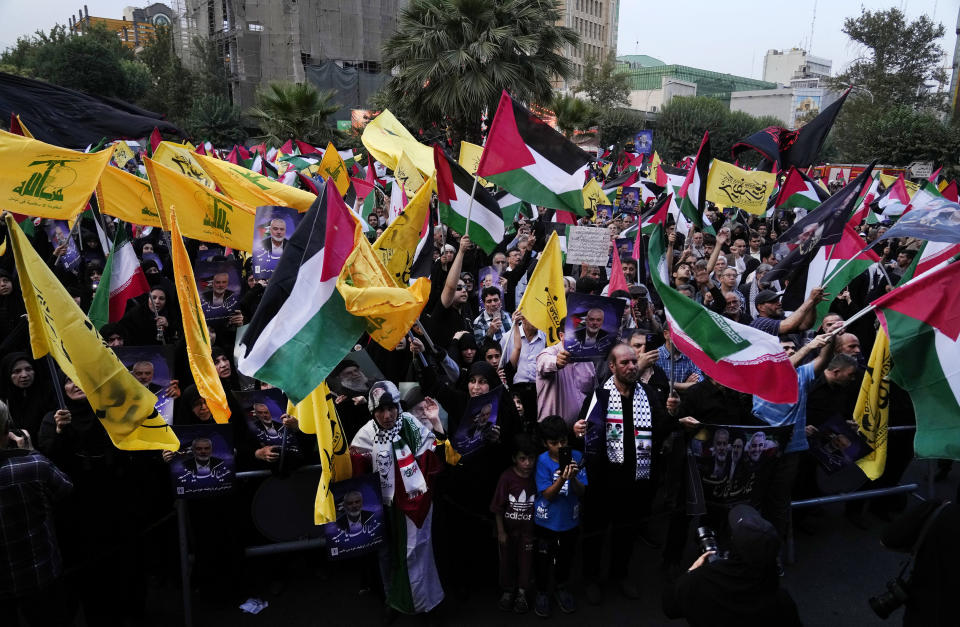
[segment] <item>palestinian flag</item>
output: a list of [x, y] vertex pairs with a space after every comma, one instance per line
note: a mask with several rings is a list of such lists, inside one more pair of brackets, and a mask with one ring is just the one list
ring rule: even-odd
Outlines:
[[540, 207], [571, 211], [578, 215], [586, 215], [581, 194], [591, 159], [589, 155], [514, 100], [504, 90], [477, 169], [477, 175], [509, 191], [516, 196]]
[[870, 218], [872, 213], [870, 208], [875, 199], [880, 195], [881, 182], [878, 176], [874, 175], [873, 179], [869, 185], [865, 186], [855, 205], [853, 214], [849, 222], [852, 226], [857, 226]]
[[665, 226], [668, 202], [664, 202], [654, 221], [656, 226], [650, 237], [648, 255], [651, 265], [652, 282], [663, 303], [666, 316], [670, 325], [671, 339], [675, 346], [709, 376], [728, 387], [757, 396], [772, 403], [796, 403], [798, 398], [798, 381], [796, 372], [776, 337], [726, 318], [707, 309], [670, 286], [668, 265], [665, 256]]
[[885, 217], [898, 217], [905, 213], [910, 204], [911, 198], [906, 186], [902, 171], [892, 186], [883, 192], [876, 202], [876, 206], [881, 210], [881, 214]]
[[528, 204], [503, 189], [494, 196], [500, 208], [504, 223], [512, 230], [518, 215], [525, 215], [529, 217], [530, 212]]
[[245, 374], [267, 382], [283, 390], [292, 402], [299, 403], [317, 387], [352, 348], [365, 329], [365, 320], [348, 313], [343, 299], [335, 285], [346, 260], [353, 250], [356, 221], [344, 203], [334, 183], [328, 179], [315, 202], [304, 216], [287, 245], [253, 318], [240, 341], [237, 369]]
[[[473, 242], [490, 255], [496, 246], [503, 240], [505, 232], [504, 220], [498, 201], [485, 189], [480, 185], [473, 185], [476, 179], [443, 152], [439, 146], [434, 146], [434, 160], [436, 169], [438, 202], [440, 221], [460, 233], [467, 233]], [[580, 187], [575, 191], [580, 199]], [[474, 192], [471, 207], [471, 191]]]
[[953, 202], [960, 202], [960, 193], [958, 193], [958, 187], [956, 181], [951, 181], [948, 185], [947, 184], [941, 192], [941, 194], [943, 197]]
[[107, 258], [101, 282], [96, 291], [87, 316], [98, 330], [105, 324], [119, 321], [123, 317], [128, 300], [148, 292], [150, 288], [135, 252], [123, 229], [118, 224], [112, 250]]
[[811, 212], [828, 199], [829, 193], [809, 178], [806, 174], [794, 167], [791, 167], [778, 193], [775, 204], [778, 209], [788, 209], [801, 208]]
[[930, 270], [935, 266], [946, 261], [960, 254], [960, 243], [927, 241], [922, 244], [913, 261], [904, 272], [899, 282], [900, 286], [911, 280], [914, 276], [918, 276]]
[[916, 456], [920, 458], [943, 458], [960, 460], [960, 377], [960, 293], [955, 289], [960, 275], [960, 263], [955, 262], [925, 274], [873, 301], [878, 316], [889, 334], [893, 364], [890, 378], [909, 393], [916, 413], [917, 429], [914, 444]]
[[709, 139], [709, 132], [705, 132], [697, 154], [691, 167], [687, 173], [677, 196], [681, 199], [680, 209], [690, 222], [700, 229], [704, 229], [703, 213], [705, 204], [708, 174], [710, 169], [711, 153]]
[[639, 178], [639, 170], [635, 167], [631, 166], [623, 170], [615, 179], [609, 179], [603, 183], [602, 188], [604, 190], [614, 189], [623, 186], [631, 186], [635, 184]]
[[830, 296], [825, 300], [820, 302], [816, 308], [816, 320], [812, 328], [819, 328], [832, 303], [843, 289], [856, 277], [881, 260], [871, 248], [864, 248], [864, 241], [848, 223], [844, 228], [840, 243], [822, 247], [810, 262], [804, 284], [804, 298], [815, 287], [819, 285], [821, 278], [826, 277], [823, 282], [824, 291]]

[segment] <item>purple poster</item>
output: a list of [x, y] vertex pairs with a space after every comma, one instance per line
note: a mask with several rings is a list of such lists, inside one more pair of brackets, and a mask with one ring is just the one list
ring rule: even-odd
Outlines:
[[279, 206], [262, 206], [257, 208], [255, 221], [254, 238], [252, 245], [253, 267], [254, 276], [259, 280], [269, 279], [276, 267], [288, 241], [302, 217], [296, 209]]
[[195, 272], [198, 292], [205, 319], [209, 321], [225, 319], [239, 312], [240, 272], [235, 260], [219, 257], [197, 262]]
[[169, 464], [176, 497], [194, 498], [212, 496], [228, 492], [233, 488], [235, 480], [235, 465], [232, 426], [215, 424], [211, 420], [211, 424], [177, 426], [173, 428], [182, 445]]
[[494, 390], [485, 394], [469, 399], [466, 411], [451, 439], [452, 444], [455, 450], [465, 457], [479, 450], [487, 442], [486, 438], [490, 431], [497, 422], [500, 397], [500, 390]]
[[57, 261], [57, 265], [61, 266], [73, 272], [77, 272], [79, 268], [81, 257], [80, 252], [74, 239], [70, 237], [71, 231], [66, 221], [60, 220], [44, 220], [44, 229], [50, 242], [54, 249], [62, 245], [66, 245], [65, 251]]
[[586, 361], [605, 358], [609, 350], [617, 341], [625, 304], [621, 299], [578, 293], [568, 293], [567, 298], [567, 309], [566, 326], [564, 330], [564, 349], [570, 353], [572, 361]]
[[384, 542], [386, 529], [381, 499], [379, 479], [376, 474], [368, 474], [333, 483], [331, 489], [336, 506], [336, 521], [323, 525], [323, 531], [327, 541], [326, 546], [329, 557], [333, 559], [344, 559], [369, 553], [375, 550]]
[[831, 474], [850, 466], [873, 450], [862, 435], [852, 426], [842, 419], [832, 418], [818, 427], [816, 433], [808, 437], [811, 453], [827, 473]]
[[174, 400], [179, 394], [179, 386], [170, 386], [173, 380], [172, 357], [172, 346], [125, 346], [112, 348], [118, 358], [140, 383], [144, 385], [149, 391], [157, 396], [156, 410], [168, 424], [173, 425], [173, 412]]

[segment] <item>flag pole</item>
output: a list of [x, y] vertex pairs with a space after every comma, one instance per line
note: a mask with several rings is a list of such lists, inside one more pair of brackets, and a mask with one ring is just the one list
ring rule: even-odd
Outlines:
[[468, 236], [469, 232], [470, 219], [472, 211], [472, 207], [474, 203], [475, 192], [477, 187], [478, 180], [476, 175], [474, 175], [474, 181], [473, 181], [466, 219], [466, 227], [464, 235]]

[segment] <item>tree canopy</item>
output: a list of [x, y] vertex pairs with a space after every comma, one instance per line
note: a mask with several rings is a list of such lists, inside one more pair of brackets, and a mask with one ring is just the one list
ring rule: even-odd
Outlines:
[[602, 61], [595, 58], [589, 58], [584, 68], [583, 77], [575, 89], [575, 93], [583, 93], [591, 103], [600, 108], [606, 109], [629, 105], [630, 91], [629, 81], [626, 74], [616, 72], [616, 61], [615, 54], [612, 50]]
[[393, 68], [394, 76], [386, 87], [390, 98], [408, 111], [412, 122], [423, 129], [438, 126], [457, 139], [480, 141], [482, 115], [486, 112], [492, 117], [503, 89], [522, 102], [548, 104], [552, 97], [552, 79], [571, 77], [573, 64], [561, 54], [564, 47], [578, 45], [579, 37], [574, 30], [556, 24], [562, 19], [562, 9], [556, 0], [414, 0], [401, 12], [395, 33], [384, 45], [384, 67]]

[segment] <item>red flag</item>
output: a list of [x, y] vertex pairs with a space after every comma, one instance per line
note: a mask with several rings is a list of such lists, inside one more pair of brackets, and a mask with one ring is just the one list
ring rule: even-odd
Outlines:
[[296, 146], [299, 150], [301, 155], [316, 154], [322, 154], [320, 150], [315, 147], [300, 140], [295, 141]]
[[960, 202], [960, 194], [958, 194], [958, 187], [955, 180], [949, 183], [949, 184], [941, 193], [943, 197], [953, 202]]
[[871, 303], [877, 310], [878, 315], [882, 317], [881, 309], [890, 309], [934, 327], [954, 341], [960, 337], [960, 292], [956, 288], [960, 275], [960, 262], [954, 262], [944, 267], [924, 274], [887, 293]]
[[576, 220], [573, 213], [568, 211], [560, 210], [556, 210], [556, 221], [560, 223], [572, 225], [576, 225]]
[[937, 181], [940, 173], [942, 169], [942, 166], [935, 171], [934, 171], [928, 179], [928, 181], [935, 184]]
[[608, 288], [608, 296], [620, 290], [628, 292], [629, 288], [624, 273], [618, 250], [614, 241], [612, 257], [612, 269], [611, 276]]
[[163, 140], [157, 127], [155, 127], [150, 135], [151, 156], [156, 150], [159, 146]]
[[368, 194], [374, 190], [375, 186], [364, 179], [359, 179], [351, 176], [351, 181], [355, 190], [358, 199], [364, 200]]
[[288, 140], [280, 147], [280, 152], [288, 155], [293, 154], [294, 150], [294, 145], [292, 140]]

